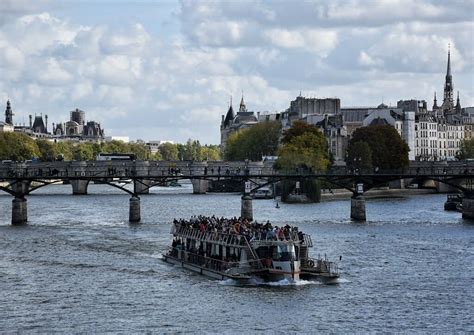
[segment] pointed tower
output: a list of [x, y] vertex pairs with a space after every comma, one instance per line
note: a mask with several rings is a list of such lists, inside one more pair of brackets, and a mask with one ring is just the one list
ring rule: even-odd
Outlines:
[[235, 117], [235, 114], [233, 110], [232, 103], [232, 97], [231, 95], [230, 101], [230, 105], [225, 117], [224, 121], [223, 122], [223, 127], [226, 128], [231, 124]]
[[8, 124], [13, 125], [13, 115], [14, 115], [12, 111], [10, 102], [11, 101], [7, 100], [5, 114], [5, 123]]
[[455, 108], [456, 114], [460, 114], [459, 115], [461, 114], [461, 107], [459, 95], [459, 90], [457, 93], [457, 102]]
[[448, 46], [448, 56], [447, 67], [447, 71], [445, 79], [444, 92], [443, 104], [442, 106], [444, 111], [452, 111], [454, 107], [453, 96], [453, 85], [451, 72], [450, 57], [450, 46]]
[[434, 100], [432, 110], [434, 111], [438, 109], [439, 108], [437, 104], [436, 92], [434, 92]]
[[242, 96], [239, 109], [239, 112], [245, 112], [247, 111], [246, 106], [244, 102], [244, 99], [243, 94], [242, 92]]

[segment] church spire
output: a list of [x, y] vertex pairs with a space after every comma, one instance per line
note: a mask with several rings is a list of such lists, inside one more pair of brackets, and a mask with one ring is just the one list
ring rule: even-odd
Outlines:
[[457, 91], [457, 102], [455, 108], [457, 114], [461, 114], [461, 107], [459, 95], [459, 91]]
[[436, 92], [434, 92], [434, 101], [432, 109], [435, 110], [439, 108], [437, 104]]
[[450, 45], [448, 45], [448, 51], [447, 70], [445, 79], [444, 92], [444, 97], [442, 107], [444, 111], [452, 111], [454, 107], [453, 94], [453, 85], [451, 72], [450, 55]]
[[240, 104], [239, 112], [246, 112], [246, 106], [244, 100], [243, 92], [242, 91], [242, 96]]

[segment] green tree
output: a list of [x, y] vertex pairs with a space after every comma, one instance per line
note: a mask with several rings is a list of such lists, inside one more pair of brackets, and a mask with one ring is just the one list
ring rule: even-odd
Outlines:
[[149, 159], [152, 160], [157, 160], [155, 161], [163, 160], [162, 156], [160, 152], [161, 151], [158, 151], [152, 154], [150, 154]]
[[39, 157], [41, 161], [53, 161], [57, 159], [59, 155], [58, 147], [57, 144], [47, 140], [42, 140], [40, 139], [36, 141], [36, 143], [40, 151], [40, 155]]
[[179, 159], [178, 154], [178, 145], [171, 143], [163, 143], [158, 148], [160, 153], [163, 160], [168, 161], [175, 161]]
[[73, 146], [72, 142], [68, 141], [62, 141], [56, 143], [57, 153], [58, 151], [58, 156], [61, 156], [63, 159], [68, 161], [73, 160]]
[[[355, 142], [366, 142], [371, 149], [372, 165], [381, 169], [396, 169], [408, 166], [409, 162], [408, 156], [409, 148], [408, 146], [400, 136], [395, 128], [389, 125], [375, 125], [371, 126], [358, 128], [354, 133], [348, 147], [349, 151]], [[349, 157], [355, 157], [354, 153], [348, 151], [346, 162], [349, 166]]]
[[[279, 157], [276, 163], [276, 167], [282, 169], [292, 169], [301, 167], [316, 170], [326, 170], [330, 163], [327, 151], [327, 144], [323, 134], [319, 130], [318, 128], [312, 125], [302, 125], [303, 122], [298, 121], [294, 123], [293, 127], [284, 133], [283, 144], [279, 150]], [[297, 129], [292, 129], [294, 127]]]
[[[137, 160], [145, 160], [149, 158], [150, 153], [148, 149], [144, 143], [129, 143], [128, 146], [128, 152], [130, 153], [136, 154], [135, 155]], [[127, 153], [127, 152], [123, 152], [123, 153]]]
[[360, 141], [358, 142], [351, 142], [348, 148], [347, 165], [348, 166], [354, 169], [365, 170], [371, 170], [373, 166], [372, 163], [372, 151], [370, 147], [367, 142]]
[[263, 156], [273, 156], [277, 153], [281, 128], [280, 123], [276, 121], [268, 121], [266, 122], [262, 122], [252, 126], [233, 133], [228, 138], [225, 149], [224, 154], [225, 159], [233, 161], [243, 160], [247, 159], [255, 161], [261, 160]]
[[40, 152], [35, 140], [24, 134], [11, 132], [2, 132], [0, 135], [0, 159], [9, 160], [20, 161], [29, 160], [35, 157], [40, 157]]
[[460, 146], [460, 150], [457, 156], [457, 158], [462, 160], [467, 159], [473, 159], [474, 157], [474, 139], [465, 139], [461, 141]]
[[74, 160], [78, 161], [82, 161], [95, 160], [94, 152], [93, 151], [93, 147], [91, 143], [80, 143], [73, 146], [72, 151], [72, 155]]
[[307, 123], [303, 121], [297, 121], [293, 122], [291, 128], [288, 129], [284, 131], [282, 140], [282, 144], [284, 144], [288, 143], [293, 139], [306, 133], [312, 133], [316, 135], [317, 136], [321, 135], [321, 133], [319, 129], [315, 126]]
[[201, 148], [201, 157], [202, 155], [203, 160], [210, 161], [219, 161], [220, 159], [220, 150], [219, 146], [215, 145], [207, 145], [202, 147]]
[[114, 140], [113, 141], [107, 142], [102, 145], [102, 152], [105, 153], [127, 153], [129, 152], [129, 148], [128, 144], [122, 141]]

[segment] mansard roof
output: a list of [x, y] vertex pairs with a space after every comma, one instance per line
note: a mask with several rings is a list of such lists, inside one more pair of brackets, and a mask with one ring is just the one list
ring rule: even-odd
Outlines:
[[258, 121], [254, 114], [254, 112], [238, 112], [237, 115], [234, 120], [234, 123], [239, 123], [256, 122]]
[[38, 133], [46, 133], [46, 128], [44, 124], [42, 116], [35, 116], [34, 122], [32, 127], [33, 131], [37, 132]]

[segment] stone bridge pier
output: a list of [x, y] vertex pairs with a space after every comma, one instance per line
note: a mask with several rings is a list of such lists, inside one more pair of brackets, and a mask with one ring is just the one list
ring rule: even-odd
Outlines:
[[129, 221], [132, 223], [136, 223], [140, 222], [141, 218], [140, 207], [140, 198], [136, 195], [134, 195], [130, 198], [129, 203]]
[[[89, 182], [89, 180], [85, 179], [71, 179], [69, 180], [73, 190], [73, 195], [86, 195]], [[70, 166], [71, 168], [70, 175], [76, 178], [85, 177], [87, 168], [87, 162], [83, 161], [73, 161]]]
[[193, 179], [191, 180], [193, 187], [193, 193], [196, 194], [203, 194], [207, 193], [208, 189], [208, 180], [202, 179]]
[[73, 190], [73, 195], [86, 195], [87, 193], [88, 185], [90, 181], [89, 180], [77, 179], [76, 179], [69, 180]]
[[150, 192], [150, 186], [152, 185], [152, 181], [147, 179], [143, 179], [139, 180], [135, 180], [133, 181], [134, 185], [134, 193], [139, 194], [149, 194]]
[[244, 219], [251, 221], [253, 220], [253, 214], [252, 197], [247, 193], [241, 197], [241, 218]]
[[29, 192], [31, 182], [26, 180], [20, 181], [22, 180], [17, 180], [10, 184], [11, 188], [14, 193], [14, 198], [12, 201], [12, 219], [11, 221], [12, 225], [21, 225], [27, 223], [28, 219], [27, 210], [27, 200], [25, 197]]
[[352, 197], [351, 198], [351, 211], [350, 215], [351, 219], [358, 221], [366, 221], [366, 213], [365, 198], [363, 195], [363, 184], [357, 184], [356, 188], [357, 188]]

